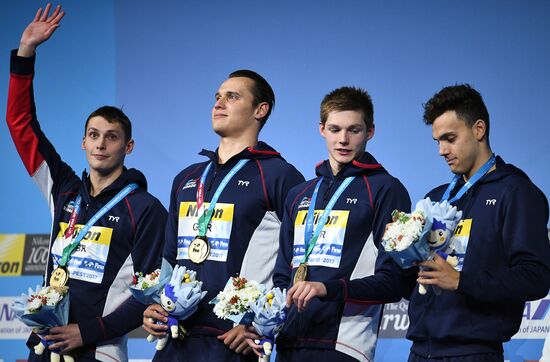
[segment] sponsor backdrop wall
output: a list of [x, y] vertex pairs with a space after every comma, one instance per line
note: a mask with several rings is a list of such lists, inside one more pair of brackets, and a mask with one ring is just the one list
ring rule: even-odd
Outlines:
[[[52, 40], [39, 49], [35, 88], [38, 113], [42, 126], [64, 159], [79, 172], [87, 165], [80, 144], [86, 115], [102, 104], [122, 106], [133, 121], [136, 149], [127, 160], [128, 166], [142, 169], [148, 178], [150, 190], [167, 206], [172, 177], [185, 165], [200, 160], [197, 153], [202, 148], [215, 148], [217, 139], [210, 129], [210, 112], [217, 87], [234, 69], [251, 68], [268, 78], [278, 96], [275, 110], [260, 137], [274, 146], [308, 178], [312, 177], [314, 164], [326, 157], [325, 145], [318, 133], [318, 106], [325, 93], [343, 84], [367, 87], [375, 104], [376, 135], [367, 147], [389, 171], [402, 180], [415, 201], [432, 187], [450, 179], [448, 168], [438, 154], [429, 129], [421, 123], [422, 105], [441, 86], [468, 81], [483, 94], [491, 115], [491, 138], [493, 149], [506, 160], [522, 167], [546, 195], [550, 197], [550, 146], [545, 137], [550, 133], [546, 106], [550, 84], [549, 59], [550, 3], [543, 1], [518, 2], [512, 1], [413, 2], [395, 1], [231, 1], [68, 1], [63, 5], [68, 14]], [[4, 122], [0, 124], [1, 209], [0, 236], [0, 359], [11, 361], [27, 356], [23, 344], [28, 331], [17, 322], [7, 307], [12, 297], [41, 282], [39, 275], [43, 265], [50, 222], [46, 203], [22, 167]], [[28, 0], [15, 1], [0, 1], [0, 110], [6, 107], [10, 49], [17, 47], [21, 31], [34, 15], [39, 2]], [[547, 313], [550, 298], [526, 304], [524, 323], [516, 339], [506, 345], [506, 358], [512, 361], [538, 360], [549, 325]], [[408, 322], [405, 302], [386, 306], [376, 361], [397, 361], [406, 359], [409, 343], [403, 338]], [[130, 340], [132, 358], [150, 358], [153, 349], [138, 334]]]

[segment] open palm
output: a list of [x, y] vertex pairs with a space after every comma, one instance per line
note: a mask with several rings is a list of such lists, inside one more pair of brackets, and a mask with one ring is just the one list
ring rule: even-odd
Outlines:
[[38, 10], [34, 19], [27, 27], [24, 31], [21, 38], [21, 44], [30, 48], [35, 49], [39, 45], [50, 38], [50, 37], [59, 25], [59, 23], [65, 14], [60, 5], [56, 7], [52, 14], [48, 16], [51, 8], [51, 4], [47, 4], [47, 5], [43, 12], [42, 7]]

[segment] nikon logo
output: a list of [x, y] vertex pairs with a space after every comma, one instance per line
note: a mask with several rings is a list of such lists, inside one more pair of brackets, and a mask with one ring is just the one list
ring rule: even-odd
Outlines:
[[[102, 232], [89, 230], [85, 235], [83, 238], [85, 240], [96, 241], [100, 240], [101, 234], [101, 233]], [[75, 227], [74, 231], [72, 236], [75, 237], [79, 233], [82, 228], [83, 227]]]
[[20, 270], [21, 264], [20, 262], [8, 262], [0, 261], [0, 273], [3, 274], [19, 274]]
[[[187, 217], [198, 217], [198, 209], [196, 204], [190, 204], [186, 216]], [[216, 208], [213, 210], [213, 214], [212, 219], [221, 219], [223, 216], [224, 210], [221, 208]]]
[[[338, 221], [339, 216], [337, 215], [329, 215], [325, 223], [325, 225], [336, 225]], [[315, 211], [314, 214], [314, 218], [313, 222], [316, 226], [319, 220], [322, 215], [322, 211]], [[305, 213], [302, 221], [301, 224], [304, 225], [306, 221], [307, 215], [307, 213]]]

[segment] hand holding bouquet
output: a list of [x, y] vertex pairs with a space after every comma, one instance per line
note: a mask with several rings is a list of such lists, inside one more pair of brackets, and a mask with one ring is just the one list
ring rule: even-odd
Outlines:
[[[28, 295], [23, 294], [11, 304], [11, 308], [14, 312], [16, 317], [29, 327], [33, 327], [35, 332], [41, 338], [41, 343], [34, 347], [34, 350], [37, 355], [41, 355], [44, 351], [52, 342], [48, 342], [44, 338], [48, 333], [50, 327], [65, 326], [68, 322], [69, 307], [68, 286], [53, 286], [43, 287], [37, 286], [35, 291], [29, 288]], [[51, 352], [51, 361], [56, 362], [60, 361], [60, 350], [55, 350]], [[63, 355], [65, 362], [71, 362], [74, 360], [70, 355]]]
[[282, 291], [278, 288], [274, 288], [274, 289], [266, 293], [249, 306], [254, 313], [254, 319], [252, 324], [258, 334], [264, 338], [255, 342], [262, 345], [265, 356], [271, 355], [272, 350], [275, 339], [282, 328], [286, 318], [286, 288]]

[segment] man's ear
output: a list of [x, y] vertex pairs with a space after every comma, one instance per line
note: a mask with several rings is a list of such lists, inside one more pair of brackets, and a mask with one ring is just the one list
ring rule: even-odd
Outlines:
[[256, 108], [254, 116], [257, 120], [263, 119], [267, 114], [269, 110], [269, 104], [266, 102], [261, 102]]
[[375, 131], [375, 124], [373, 123], [372, 127], [368, 130], [367, 131], [367, 141], [368, 141], [374, 137]]
[[487, 129], [485, 121], [478, 119], [474, 124], [472, 127], [472, 130], [477, 141], [479, 142], [483, 140], [483, 138], [487, 136]]
[[319, 130], [320, 134], [324, 139], [325, 137], [325, 125], [321, 122], [319, 122]]
[[133, 139], [127, 142], [125, 149], [125, 154], [127, 155], [131, 153], [133, 151], [135, 144], [134, 140]]

